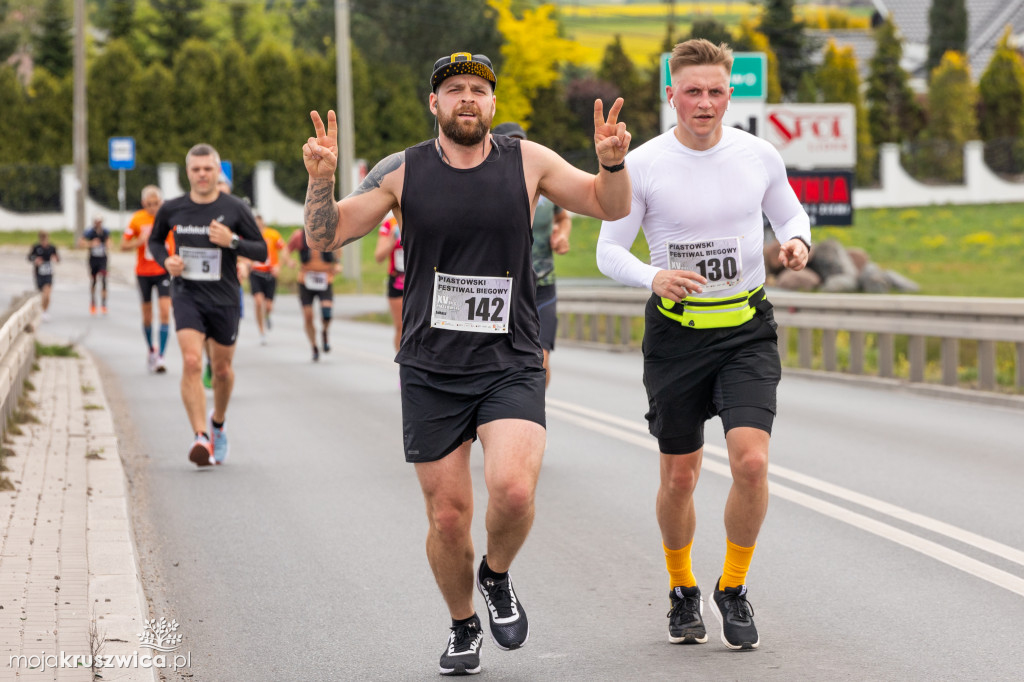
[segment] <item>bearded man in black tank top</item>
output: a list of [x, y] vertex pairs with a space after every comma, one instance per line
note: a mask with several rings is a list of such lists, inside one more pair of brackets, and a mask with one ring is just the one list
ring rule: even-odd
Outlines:
[[[602, 168], [596, 176], [577, 170], [545, 146], [489, 133], [496, 105], [496, 77], [488, 57], [460, 51], [435, 62], [428, 104], [439, 125], [438, 137], [389, 156], [376, 165], [356, 191], [338, 202], [333, 198], [337, 161], [337, 119], [330, 110], [326, 127], [317, 112], [311, 112], [315, 133], [302, 148], [309, 179], [305, 208], [305, 233], [311, 247], [330, 252], [371, 232], [391, 210], [401, 225], [406, 264], [402, 341], [396, 360], [400, 366], [405, 457], [415, 464], [429, 518], [427, 557], [453, 621], [440, 662], [441, 674], [472, 674], [480, 671], [481, 624], [473, 605], [474, 581], [487, 606], [492, 637], [499, 649], [516, 649], [525, 644], [529, 633], [525, 610], [507, 574], [512, 561], [525, 541], [534, 517], [534, 494], [545, 446], [544, 391], [545, 384], [531, 257], [532, 215], [541, 193], [571, 212], [614, 220], [629, 213], [631, 189], [628, 173], [621, 173], [631, 137], [617, 117], [624, 102], [616, 99], [605, 120], [602, 102], [595, 100], [595, 146]], [[479, 435], [488, 469], [487, 548], [477, 571], [471, 533], [473, 492], [469, 464], [471, 444]]]

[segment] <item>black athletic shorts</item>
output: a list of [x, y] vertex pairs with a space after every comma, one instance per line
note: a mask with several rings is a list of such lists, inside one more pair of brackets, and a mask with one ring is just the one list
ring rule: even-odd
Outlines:
[[467, 441], [476, 440], [477, 426], [500, 419], [524, 419], [545, 426], [545, 371], [538, 367], [515, 368], [472, 374], [436, 373], [401, 364], [400, 373], [405, 457], [407, 462], [427, 462], [439, 460]]
[[219, 305], [197, 304], [192, 297], [186, 294], [178, 294], [172, 298], [172, 303], [176, 330], [191, 329], [200, 331], [217, 343], [226, 346], [230, 346], [235, 344], [237, 336], [241, 311], [239, 305]]
[[404, 289], [404, 273], [397, 273], [389, 276], [387, 282], [387, 298], [402, 298]]
[[90, 256], [89, 263], [91, 276], [95, 276], [99, 274], [106, 274], [108, 266], [108, 259], [106, 256], [98, 257]]
[[304, 307], [312, 305], [314, 299], [320, 299], [322, 305], [326, 302], [333, 302], [334, 294], [333, 289], [330, 285], [324, 290], [317, 291], [308, 289], [305, 285], [299, 282], [299, 296], [301, 305]]
[[273, 300], [275, 295], [277, 280], [271, 273], [257, 270], [252, 270], [249, 275], [249, 279], [251, 294], [255, 295], [261, 292], [267, 300]]
[[757, 304], [757, 311], [752, 319], [738, 327], [714, 329], [692, 329], [666, 317], [656, 309], [660, 298], [653, 294], [646, 305], [644, 345], [644, 380], [649, 402], [647, 417], [651, 434], [658, 438], [660, 451], [666, 454], [688, 454], [704, 446], [704, 422], [717, 415], [721, 416], [725, 433], [736, 427], [755, 427], [770, 434], [776, 410], [776, 390], [781, 377], [781, 366], [777, 344], [776, 324], [770, 302], [766, 299]]
[[41, 291], [45, 286], [52, 286], [53, 276], [51, 275], [36, 275], [36, 285], [37, 289]]
[[536, 301], [540, 323], [540, 342], [543, 349], [549, 351], [554, 350], [558, 324], [556, 285], [548, 285], [536, 286]]
[[152, 302], [152, 291], [154, 287], [157, 289], [157, 295], [161, 298], [170, 296], [170, 277], [166, 274], [161, 275], [137, 275], [138, 283], [143, 304]]

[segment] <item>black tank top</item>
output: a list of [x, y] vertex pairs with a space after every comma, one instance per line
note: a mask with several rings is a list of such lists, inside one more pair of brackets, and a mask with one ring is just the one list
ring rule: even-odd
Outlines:
[[[484, 162], [471, 169], [454, 169], [441, 160], [432, 139], [406, 150], [404, 184], [401, 206], [406, 273], [403, 309], [403, 334], [396, 362], [431, 371], [450, 373], [479, 372], [526, 366], [541, 368], [543, 356], [539, 341], [539, 323], [535, 298], [535, 279], [531, 262], [532, 240], [530, 209], [518, 139], [501, 136], [492, 137], [492, 151]], [[512, 278], [508, 333], [486, 333], [430, 327], [435, 271], [451, 275]]]
[[[312, 257], [313, 250], [309, 247], [303, 230], [302, 234], [301, 243], [299, 251], [300, 262], [303, 264], [309, 263]], [[335, 260], [335, 254], [332, 250], [325, 252], [319, 252], [324, 263], [333, 263]]]

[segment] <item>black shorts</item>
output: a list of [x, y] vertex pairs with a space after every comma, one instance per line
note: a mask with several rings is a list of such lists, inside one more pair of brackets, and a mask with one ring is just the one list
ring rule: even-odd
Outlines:
[[403, 298], [405, 272], [389, 275], [387, 282], [387, 297], [392, 299], [395, 298]]
[[311, 306], [314, 299], [319, 299], [322, 307], [326, 303], [333, 302], [334, 294], [333, 289], [330, 285], [324, 290], [317, 291], [308, 289], [305, 285], [299, 282], [299, 294], [300, 302], [303, 307]]
[[658, 438], [660, 451], [666, 454], [686, 454], [700, 449], [704, 444], [703, 431], [705, 421], [717, 415], [721, 416], [725, 433], [735, 427], [755, 427], [770, 434], [776, 410], [776, 390], [781, 377], [781, 364], [778, 351], [776, 329], [771, 304], [766, 299], [757, 304], [757, 311], [752, 319], [738, 327], [714, 329], [691, 329], [662, 315], [657, 309], [658, 296], [652, 295], [645, 310], [644, 361], [644, 380], [649, 402], [647, 417], [651, 434]]
[[549, 351], [554, 350], [558, 324], [557, 311], [557, 302], [556, 285], [548, 285], [536, 286], [536, 301], [540, 324], [540, 344], [543, 349]]
[[157, 294], [159, 298], [170, 297], [170, 277], [166, 274], [160, 275], [137, 275], [138, 283], [143, 304], [152, 302], [152, 291], [154, 287], [157, 289]]
[[428, 462], [438, 460], [449, 454], [465, 441], [476, 440], [477, 426], [500, 419], [524, 419], [545, 426], [545, 371], [539, 367], [515, 368], [475, 374], [444, 374], [401, 365], [400, 370], [404, 449], [407, 462]]
[[231, 346], [236, 342], [239, 325], [240, 313], [240, 307], [236, 305], [212, 305], [196, 303], [190, 295], [180, 294], [173, 297], [173, 308], [176, 330], [191, 329], [200, 331], [220, 345]]
[[273, 300], [275, 295], [276, 290], [277, 278], [268, 272], [252, 270], [249, 276], [250, 289], [253, 296], [260, 292], [268, 300]]
[[53, 276], [51, 275], [36, 275], [35, 277], [37, 289], [41, 291], [45, 286], [52, 286]]
[[100, 257], [96, 257], [90, 256], [89, 262], [90, 272], [93, 277], [99, 274], [106, 274], [108, 266], [108, 259], [106, 256]]

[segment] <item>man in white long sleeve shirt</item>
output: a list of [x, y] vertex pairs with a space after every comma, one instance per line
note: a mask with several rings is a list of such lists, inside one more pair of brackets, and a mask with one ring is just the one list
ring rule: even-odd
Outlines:
[[[768, 501], [767, 471], [770, 434], [776, 410], [776, 389], [782, 373], [771, 305], [764, 296], [763, 213], [767, 215], [780, 244], [780, 261], [794, 271], [805, 267], [811, 240], [809, 219], [789, 185], [781, 155], [767, 142], [723, 124], [722, 117], [729, 105], [732, 51], [726, 46], [695, 38], [675, 46], [669, 64], [672, 80], [666, 94], [676, 113], [677, 126], [628, 154], [626, 163], [632, 182], [632, 212], [624, 219], [603, 222], [597, 250], [598, 266], [605, 275], [625, 284], [653, 290], [647, 306], [644, 343], [644, 382], [649, 397], [648, 426], [659, 442], [661, 475], [656, 507], [670, 581], [669, 640], [674, 643], [702, 643], [708, 640], [702, 617], [703, 604], [690, 559], [696, 523], [693, 494], [702, 464], [704, 421], [718, 414], [723, 421], [733, 479], [725, 509], [726, 553], [723, 569], [709, 604], [720, 620], [722, 640], [729, 649], [754, 649], [760, 643], [744, 584]], [[641, 226], [650, 247], [652, 264], [642, 263], [629, 250]]]

